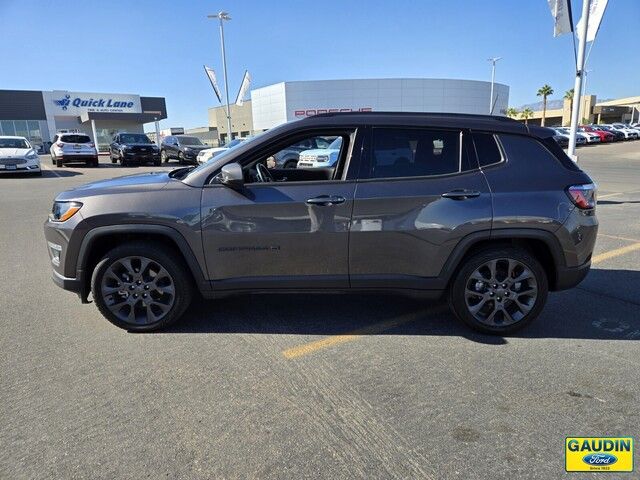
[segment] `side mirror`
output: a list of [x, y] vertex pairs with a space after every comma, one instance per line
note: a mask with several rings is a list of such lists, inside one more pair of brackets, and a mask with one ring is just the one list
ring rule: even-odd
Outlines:
[[241, 165], [237, 163], [230, 163], [222, 167], [221, 172], [220, 183], [237, 190], [242, 189], [244, 185], [244, 177]]

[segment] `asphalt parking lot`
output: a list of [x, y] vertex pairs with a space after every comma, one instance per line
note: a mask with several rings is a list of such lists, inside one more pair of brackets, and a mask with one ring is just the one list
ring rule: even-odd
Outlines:
[[0, 328], [0, 441], [0, 478], [399, 478], [563, 478], [565, 436], [633, 436], [638, 443], [640, 431], [640, 145], [640, 141], [581, 148], [580, 163], [599, 184], [598, 214], [601, 225], [591, 273], [577, 289], [551, 294], [542, 316], [526, 330], [506, 339], [473, 334], [440, 305], [387, 296], [241, 296], [217, 302], [196, 301], [180, 324], [161, 334], [128, 334], [104, 320], [93, 305], [81, 305], [75, 296], [53, 285], [41, 227], [57, 192], [92, 180], [155, 169], [148, 167], [122, 169], [101, 158], [101, 168], [55, 168], [45, 156], [43, 178], [0, 177]]

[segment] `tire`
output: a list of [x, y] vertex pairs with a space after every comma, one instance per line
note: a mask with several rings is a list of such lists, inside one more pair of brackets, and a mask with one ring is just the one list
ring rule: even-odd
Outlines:
[[[98, 263], [93, 271], [91, 279], [91, 292], [97, 307], [104, 317], [118, 327], [135, 332], [147, 332], [160, 330], [176, 322], [183, 314], [188, 307], [193, 296], [193, 288], [190, 275], [182, 261], [173, 260], [177, 256], [162, 245], [132, 242], [117, 247], [108, 252]], [[119, 261], [128, 257], [141, 257], [149, 261], [141, 276], [142, 284], [121, 281], [115, 284], [116, 278], [109, 273], [116, 272], [123, 272], [123, 278], [131, 278], [126, 276], [127, 269]], [[163, 282], [162, 288], [166, 290], [173, 286], [173, 293], [158, 293], [149, 281], [149, 274], [163, 268], [167, 275], [159, 274], [156, 278]], [[105, 289], [122, 287], [122, 291], [126, 291], [126, 299], [118, 292], [110, 295], [109, 290], [103, 291], [103, 286]], [[147, 291], [152, 305], [145, 308], [143, 297]], [[131, 305], [135, 302], [134, 313], [135, 321], [130, 321]], [[131, 266], [140, 267], [141, 263], [133, 259]], [[119, 300], [116, 305], [109, 306], [113, 298]], [[146, 271], [147, 283], [143, 283]], [[150, 307], [153, 315], [147, 315]], [[131, 290], [137, 292], [130, 295]], [[135, 300], [131, 297], [138, 295]], [[149, 289], [144, 288], [151, 285]]]
[[297, 161], [290, 161], [292, 160], [285, 162], [284, 167], [286, 169], [293, 169], [297, 168]]
[[169, 159], [169, 158], [167, 155], [165, 150], [162, 150], [160, 155], [161, 157], [161, 162], [164, 163], [168, 163]]
[[118, 160], [113, 155], [112, 153], [110, 156], [111, 162], [112, 164], [116, 164]]
[[55, 161], [57, 167], [59, 168], [63, 167], [63, 163], [62, 159], [56, 158]]
[[[539, 316], [546, 302], [548, 291], [548, 280], [544, 269], [538, 260], [526, 250], [512, 247], [493, 247], [481, 251], [464, 260], [454, 278], [449, 291], [449, 305], [454, 314], [468, 326], [480, 332], [496, 335], [507, 335], [523, 328]], [[490, 275], [490, 268], [485, 265], [496, 260], [496, 275]], [[480, 308], [475, 314], [470, 311], [474, 307]], [[520, 282], [513, 282], [518, 278], [525, 276]], [[535, 295], [524, 293], [535, 291]], [[506, 276], [509, 269], [510, 276]]]
[[185, 163], [185, 159], [184, 154], [183, 152], [179, 152], [178, 155], [179, 164], [182, 165]]

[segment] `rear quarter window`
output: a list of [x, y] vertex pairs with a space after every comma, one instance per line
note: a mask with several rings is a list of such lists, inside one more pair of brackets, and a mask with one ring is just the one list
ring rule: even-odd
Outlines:
[[482, 167], [498, 163], [503, 160], [501, 152], [495, 138], [494, 134], [486, 133], [473, 133], [473, 140], [479, 163], [481, 167]]
[[559, 164], [570, 170], [578, 171], [580, 170], [558, 145], [552, 137], [540, 140], [532, 137], [504, 134], [500, 134], [499, 138], [505, 152], [507, 159], [517, 158], [521, 161], [535, 165], [548, 165], [552, 163]]

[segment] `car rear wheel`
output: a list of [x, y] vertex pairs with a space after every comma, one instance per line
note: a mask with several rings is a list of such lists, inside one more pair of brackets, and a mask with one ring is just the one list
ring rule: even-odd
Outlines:
[[63, 167], [63, 162], [61, 158], [56, 158], [55, 160], [56, 166], [60, 168]]
[[189, 305], [192, 298], [193, 287], [188, 273], [182, 262], [174, 260], [175, 255], [162, 246], [137, 243], [130, 243], [115, 248], [106, 254], [98, 263], [93, 272], [91, 282], [91, 291], [96, 305], [105, 318], [118, 327], [131, 331], [145, 332], [163, 329], [180, 318]]
[[449, 305], [456, 316], [470, 327], [484, 333], [502, 335], [514, 332], [526, 326], [538, 316], [545, 305], [548, 291], [548, 282], [546, 274], [539, 261], [528, 252], [519, 248], [506, 247], [487, 249], [476, 254], [467, 259], [458, 272], [449, 291]]

